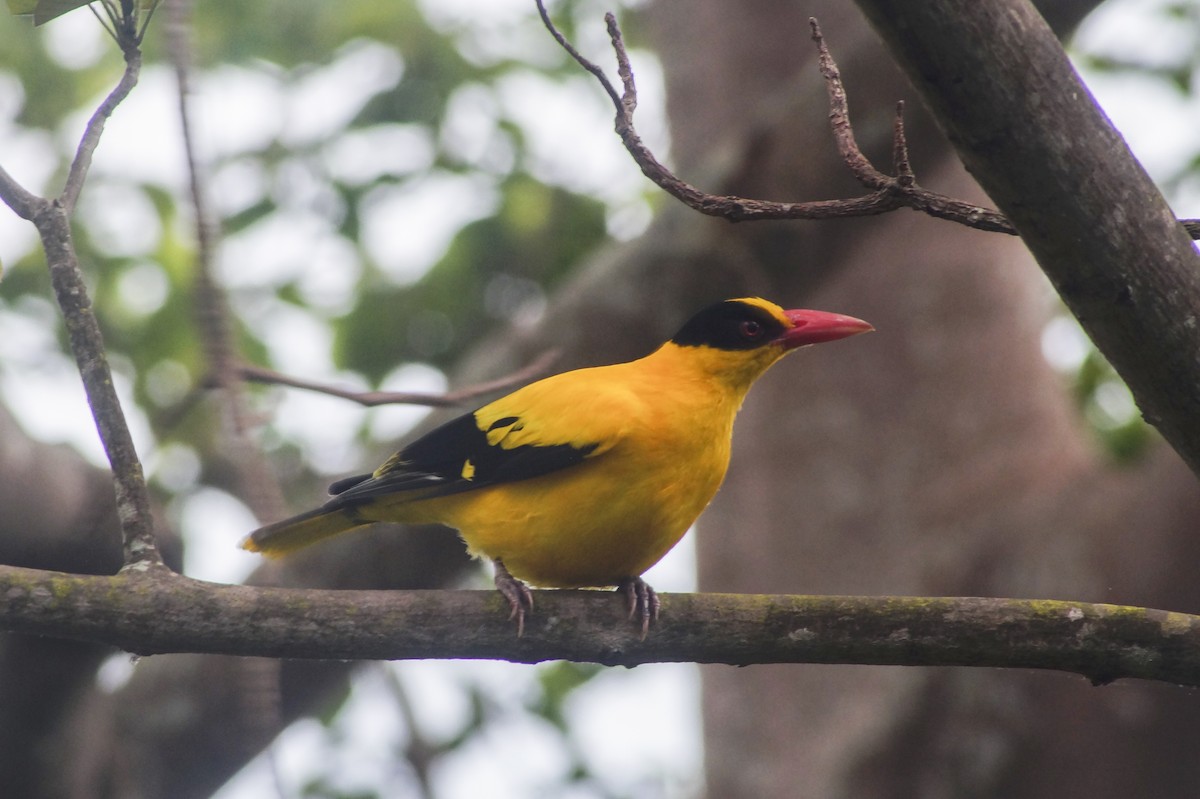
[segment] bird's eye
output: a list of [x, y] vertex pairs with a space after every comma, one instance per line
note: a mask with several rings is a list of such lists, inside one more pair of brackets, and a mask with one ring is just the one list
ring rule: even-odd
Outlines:
[[759, 322], [754, 320], [742, 320], [739, 325], [739, 332], [744, 339], [749, 340], [757, 340], [763, 335], [764, 331], [763, 325]]

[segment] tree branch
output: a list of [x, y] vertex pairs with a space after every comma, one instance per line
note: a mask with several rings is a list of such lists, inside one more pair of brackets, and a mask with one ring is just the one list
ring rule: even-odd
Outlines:
[[164, 567], [154, 539], [151, 506], [142, 468], [115, 387], [105, 351], [103, 339], [87, 290], [72, 241], [68, 213], [60, 201], [47, 202], [32, 221], [39, 232], [47, 260], [52, 285], [62, 313], [70, 345], [106, 455], [112, 468], [116, 494], [118, 516], [122, 521], [125, 568]]
[[[618, 93], [601, 68], [581, 55], [554, 26], [541, 0], [536, 1], [543, 23], [558, 43], [581, 66], [596, 77], [609, 96], [616, 110], [615, 128], [629, 154], [652, 182], [696, 211], [734, 221], [773, 219], [827, 219], [877, 215], [906, 207], [981, 230], [1015, 234], [1015, 230], [1002, 214], [923, 189], [917, 184], [906, 157], [895, 164], [896, 176], [889, 176], [876, 169], [859, 149], [850, 124], [845, 92], [837, 66], [827, 48], [815, 18], [810, 20], [812, 36], [818, 47], [820, 65], [830, 96], [830, 122], [838, 149], [849, 170], [871, 193], [858, 198], [803, 202], [779, 202], [705, 193], [675, 176], [647, 148], [636, 131], [632, 118], [637, 105], [637, 90], [629, 58], [615, 17], [610, 13], [605, 16], [624, 91]], [[898, 113], [895, 149], [897, 156], [906, 151], [902, 119]]]
[[[734, 222], [773, 219], [800, 219], [813, 220], [877, 215], [907, 208], [983, 231], [1016, 235], [1018, 230], [1004, 214], [919, 187], [907, 158], [901, 103], [896, 116], [894, 176], [878, 171], [858, 148], [849, 119], [847, 98], [839, 71], [825, 43], [816, 18], [809, 19], [813, 39], [818, 48], [819, 64], [829, 92], [831, 128], [841, 157], [854, 177], [873, 192], [858, 198], [802, 202], [780, 202], [705, 193], [677, 177], [659, 161], [641, 140], [632, 122], [637, 103], [637, 90], [628, 54], [614, 14], [604, 16], [617, 60], [623, 91], [619, 93], [602, 69], [578, 52], [552, 22], [542, 0], [536, 0], [539, 13], [550, 34], [577, 63], [597, 78], [616, 109], [615, 129], [630, 155], [647, 178], [694, 210]], [[1184, 219], [1179, 221], [1192, 239], [1200, 239], [1200, 220]]]
[[53, 288], [101, 441], [112, 468], [118, 513], [122, 526], [125, 569], [165, 568], [154, 539], [150, 501], [142, 470], [112, 378], [99, 325], [94, 314], [71, 235], [70, 217], [107, 119], [136, 84], [141, 62], [136, 8], [123, 4], [123, 17], [106, 5], [117, 40], [125, 56], [126, 68], [119, 83], [105, 99], [89, 121], [70, 168], [63, 192], [55, 201], [35, 196], [19, 185], [6, 171], [0, 169], [0, 197], [20, 216], [32, 222], [41, 237]]
[[1074, 70], [1055, 35], [1034, 8], [1023, 0], [971, 4], [947, 0], [859, 0], [858, 4], [888, 44], [951, 140], [969, 171], [1009, 217], [1072, 313], [1130, 388], [1145, 419], [1157, 428], [1194, 471], [1200, 475], [1200, 338], [1195, 333], [1200, 314], [1200, 260], [1187, 233]]
[[24, 188], [4, 168], [0, 166], [0, 199], [14, 211], [21, 219], [30, 220], [46, 205], [47, 201]]
[[0, 566], [0, 629], [107, 643], [139, 655], [187, 652], [269, 657], [335, 659], [406, 659], [439, 658], [500, 659], [529, 663], [560, 659], [629, 666], [650, 662], [755, 663], [847, 663], [881, 665], [944, 665], [1050, 669], [1079, 673], [1098, 685], [1122, 678], [1142, 678], [1200, 687], [1200, 616], [1134, 607], [1049, 600], [924, 597], [834, 597], [781, 595], [663, 594], [661, 620], [645, 641], [627, 617], [624, 601], [617, 593], [588, 591], [539, 591], [523, 637], [517, 639], [502, 597], [491, 591], [329, 591], [216, 585], [165, 572], [96, 577]]
[[142, 61], [139, 37], [117, 36], [124, 55], [126, 66], [121, 79], [89, 119], [74, 158], [70, 166], [64, 189], [59, 199], [68, 214], [72, 213], [87, 176], [95, 150], [98, 145], [106, 123], [116, 108], [134, 88], [138, 80]]

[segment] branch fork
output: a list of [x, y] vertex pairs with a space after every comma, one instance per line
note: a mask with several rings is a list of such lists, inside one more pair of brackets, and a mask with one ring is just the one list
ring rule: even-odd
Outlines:
[[[850, 172], [870, 192], [857, 198], [800, 202], [781, 202], [706, 193], [682, 180], [663, 165], [643, 143], [632, 121], [637, 105], [637, 90], [628, 53], [614, 14], [605, 14], [607, 28], [616, 59], [622, 88], [619, 92], [601, 68], [581, 54], [553, 24], [542, 0], [537, 0], [537, 9], [548, 32], [570, 57], [596, 78], [612, 101], [615, 111], [614, 129], [642, 173], [659, 187], [698, 212], [733, 222], [769, 219], [821, 219], [872, 216], [907, 208], [983, 231], [1017, 235], [1016, 227], [1002, 213], [922, 188], [917, 182], [909, 160], [903, 119], [904, 101], [897, 102], [893, 139], [892, 175], [886, 174], [876, 168], [859, 149], [849, 117], [847, 95], [837, 66], [826, 44], [817, 20], [810, 17], [811, 38], [817, 46], [819, 68], [826, 82], [829, 99], [831, 129], [840, 155]], [[1192, 238], [1200, 238], [1200, 220], [1180, 220]]]

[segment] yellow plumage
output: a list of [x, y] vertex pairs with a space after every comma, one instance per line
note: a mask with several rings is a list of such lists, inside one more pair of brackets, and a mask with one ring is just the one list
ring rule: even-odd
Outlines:
[[397, 453], [374, 473], [333, 485], [334, 497], [322, 508], [258, 529], [243, 542], [245, 548], [275, 556], [372, 522], [441, 523], [457, 529], [473, 554], [497, 561], [497, 581], [521, 621], [527, 606], [523, 585], [515, 596], [500, 581], [508, 575], [545, 587], [632, 586], [646, 622], [654, 596], [638, 577], [674, 546], [715, 495], [728, 466], [733, 420], [751, 384], [778, 359], [797, 346], [844, 337], [871, 329], [866, 323], [847, 317], [810, 311], [787, 311], [762, 299], [752, 298], [724, 302], [700, 312], [674, 338], [646, 357], [626, 363], [570, 371], [535, 382], [437, 429]]

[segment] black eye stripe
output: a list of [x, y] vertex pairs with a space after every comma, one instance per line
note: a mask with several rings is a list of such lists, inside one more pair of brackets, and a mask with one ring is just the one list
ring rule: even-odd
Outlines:
[[691, 318], [670, 341], [680, 346], [705, 346], [727, 350], [740, 350], [753, 349], [763, 345], [764, 341], [774, 338], [784, 331], [785, 326], [764, 308], [739, 301], [726, 301], [704, 309]]

